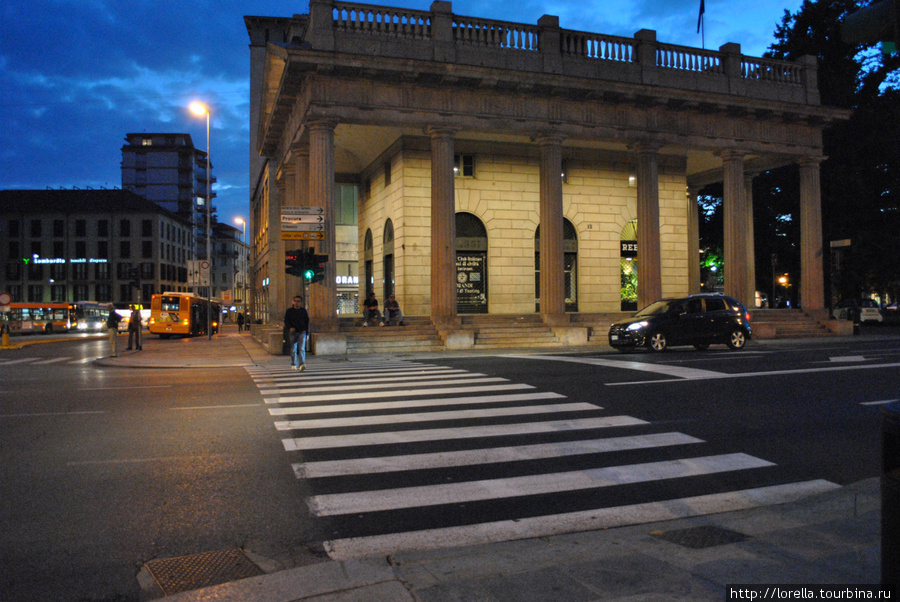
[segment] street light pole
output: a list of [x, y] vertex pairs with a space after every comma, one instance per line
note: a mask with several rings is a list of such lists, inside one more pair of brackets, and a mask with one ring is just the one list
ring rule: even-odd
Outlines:
[[210, 169], [211, 160], [210, 145], [210, 111], [206, 106], [199, 102], [195, 102], [190, 104], [190, 110], [197, 115], [206, 115], [206, 140], [207, 146], [206, 169], [206, 258], [209, 266], [208, 270], [207, 295], [207, 328], [208, 340], [212, 339], [211, 322], [211, 316], [212, 312], [211, 301], [211, 274], [212, 270], [211, 237], [211, 192]]
[[239, 248], [239, 253], [238, 274], [240, 278], [240, 287], [235, 286], [240, 290], [241, 298], [241, 302], [246, 310], [246, 298], [244, 290], [247, 276], [246, 272], [247, 266], [244, 260], [244, 243], [246, 222], [242, 217], [237, 217], [233, 221], [241, 226], [241, 245]]

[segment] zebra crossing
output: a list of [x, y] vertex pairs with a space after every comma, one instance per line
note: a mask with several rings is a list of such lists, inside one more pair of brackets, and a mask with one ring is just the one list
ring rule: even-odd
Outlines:
[[297, 478], [304, 480], [310, 492], [307, 505], [329, 535], [324, 547], [335, 560], [413, 549], [468, 545], [663, 520], [783, 502], [836, 487], [825, 480], [794, 482], [786, 470], [768, 461], [631, 416], [606, 411], [600, 404], [573, 400], [556, 393], [499, 377], [427, 363], [377, 359], [310, 366], [300, 374], [286, 367], [246, 367], [265, 401]]
[[64, 356], [60, 357], [49, 358], [35, 357], [30, 357], [11, 359], [0, 359], [0, 369], [7, 366], [38, 366], [54, 364], [86, 364], [92, 362], [97, 358], [93, 357], [77, 358], [69, 356]]

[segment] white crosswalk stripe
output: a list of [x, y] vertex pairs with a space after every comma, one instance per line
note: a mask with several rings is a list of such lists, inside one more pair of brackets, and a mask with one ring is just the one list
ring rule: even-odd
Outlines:
[[76, 365], [89, 363], [94, 361], [99, 358], [94, 357], [78, 358], [73, 358], [70, 356], [63, 356], [61, 357], [47, 358], [35, 357], [31, 357], [11, 359], [0, 359], [0, 368], [8, 366], [42, 366], [54, 364], [69, 364]]
[[378, 359], [313, 365], [301, 373], [287, 367], [247, 369], [266, 401], [286, 453], [303, 452], [292, 465], [296, 477], [306, 480], [311, 494], [307, 503], [314, 516], [328, 518], [333, 537], [323, 543], [331, 558], [340, 559], [412, 549], [472, 544], [639, 523], [777, 503], [838, 486], [824, 481], [793, 483], [772, 462], [734, 450], [726, 450], [684, 433], [667, 431], [639, 417], [609, 413], [596, 404], [568, 400], [562, 395], [498, 377], [418, 362]]

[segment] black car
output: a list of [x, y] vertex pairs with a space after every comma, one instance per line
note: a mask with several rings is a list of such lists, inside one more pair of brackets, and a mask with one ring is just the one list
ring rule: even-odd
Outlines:
[[683, 345], [692, 345], [700, 351], [715, 343], [727, 344], [731, 349], [741, 349], [751, 337], [750, 317], [745, 307], [733, 298], [716, 294], [698, 294], [682, 298], [664, 299], [652, 303], [629, 318], [612, 324], [609, 331], [609, 345], [621, 351], [643, 347], [655, 352], [662, 352], [670, 346]]

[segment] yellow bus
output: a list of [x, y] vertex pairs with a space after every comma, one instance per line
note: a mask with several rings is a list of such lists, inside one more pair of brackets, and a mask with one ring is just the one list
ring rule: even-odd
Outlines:
[[207, 314], [210, 313], [209, 320], [213, 334], [218, 332], [221, 309], [221, 305], [215, 300], [208, 301], [204, 298], [191, 293], [177, 292], [165, 292], [161, 294], [154, 294], [151, 299], [151, 307], [149, 325], [149, 332], [155, 334], [164, 339], [173, 336], [194, 336], [207, 334]]
[[76, 327], [75, 312], [74, 306], [68, 303], [36, 303], [22, 302], [22, 303], [9, 303], [10, 310], [8, 315], [10, 334], [43, 333], [64, 332]]

